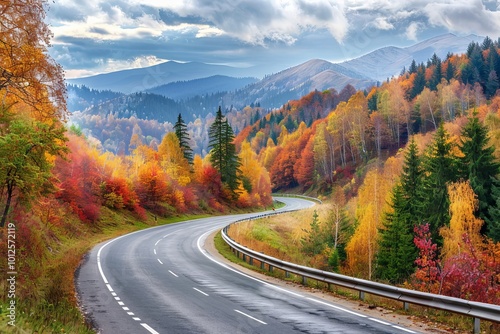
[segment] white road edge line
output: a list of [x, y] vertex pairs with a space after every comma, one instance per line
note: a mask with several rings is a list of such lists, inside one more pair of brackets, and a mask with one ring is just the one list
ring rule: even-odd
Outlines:
[[235, 309], [234, 311], [247, 317], [262, 324], [266, 325], [268, 324], [264, 322], [249, 315], [245, 313]]
[[163, 262], [159, 259], [157, 259], [159, 263], [163, 265]]
[[208, 294], [194, 287], [193, 288], [193, 289], [202, 294], [206, 296], [210, 296]]
[[302, 298], [305, 297], [301, 295], [282, 288], [269, 283], [241, 272], [227, 265], [216, 260], [209, 255], [201, 246], [201, 239], [207, 237], [205, 236], [213, 232], [214, 230], [205, 233], [201, 236], [198, 238], [197, 245], [198, 248], [201, 253], [210, 260], [219, 265], [240, 275], [250, 279], [258, 282], [272, 288], [298, 297]]
[[[115, 298], [117, 296], [108, 281], [103, 271], [101, 263], [101, 253], [104, 248], [113, 242], [120, 239], [133, 234], [143, 232], [141, 231], [136, 231], [116, 238], [111, 240], [99, 248], [97, 255], [97, 264], [99, 272], [104, 282], [108, 289]], [[140, 324], [152, 334], [160, 334], [144, 322]], [[125, 311], [130, 311], [129, 307], [121, 307]], [[131, 318], [136, 321], [140, 321], [140, 318], [136, 317]], [[164, 238], [168, 236], [168, 234], [163, 237]], [[127, 314], [132, 313], [133, 312], [127, 312]], [[161, 239], [156, 242], [158, 243]], [[159, 259], [157, 260], [161, 263]]]
[[170, 274], [171, 274], [176, 277], [180, 277], [179, 276], [175, 274], [175, 273], [170, 270], [168, 270]]
[[393, 324], [388, 323], [378, 319], [374, 318], [368, 318], [369, 320], [374, 321], [381, 324], [390, 326]]
[[401, 327], [393, 325], [392, 327], [403, 331], [411, 333], [415, 333], [416, 334], [417, 332]]
[[344, 312], [364, 318], [367, 318], [367, 316], [349, 310], [341, 307], [336, 306], [332, 304], [308, 297], [307, 299], [314, 302], [327, 306], [331, 307]]
[[154, 334], [160, 334], [160, 333], [156, 331], [148, 325], [145, 323], [141, 323], [141, 327], [142, 326], [151, 333]]

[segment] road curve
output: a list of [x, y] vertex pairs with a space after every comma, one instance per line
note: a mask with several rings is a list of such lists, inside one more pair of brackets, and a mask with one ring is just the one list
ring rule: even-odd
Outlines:
[[[416, 333], [411, 330], [302, 294], [284, 289], [252, 277], [230, 266], [219, 262], [204, 249], [205, 238], [211, 233], [238, 219], [250, 217], [256, 214], [246, 214], [198, 219], [187, 222], [156, 227], [132, 233], [98, 245], [89, 253], [76, 275], [76, 285], [82, 309], [101, 334], [142, 333], [146, 334], [209, 333], [220, 334], [263, 333]], [[313, 202], [292, 198], [279, 198], [288, 205], [283, 210], [298, 209], [311, 206]]]

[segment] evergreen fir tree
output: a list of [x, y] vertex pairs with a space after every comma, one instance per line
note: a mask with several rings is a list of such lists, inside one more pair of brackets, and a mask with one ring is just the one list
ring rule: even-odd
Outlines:
[[441, 123], [434, 136], [433, 142], [426, 151], [422, 162], [424, 171], [426, 176], [423, 180], [423, 191], [422, 196], [423, 202], [422, 221], [429, 222], [432, 239], [439, 244], [443, 241], [439, 233], [439, 229], [443, 226], [448, 225], [450, 220], [449, 211], [449, 199], [447, 191], [447, 186], [449, 182], [456, 182], [459, 178], [457, 158], [453, 154], [453, 146], [449, 139], [449, 135], [444, 128], [443, 123]]
[[410, 65], [409, 70], [408, 69], [409, 74], [412, 74], [417, 72], [417, 65], [415, 59], [413, 59]]
[[377, 274], [380, 278], [388, 280], [393, 283], [400, 283], [410, 276], [413, 272], [415, 267], [414, 262], [418, 254], [418, 251], [413, 242], [413, 234], [414, 226], [419, 223], [419, 218], [422, 214], [422, 176], [422, 171], [420, 159], [415, 141], [412, 139], [410, 143], [406, 154], [400, 183], [393, 188], [392, 201], [392, 212], [386, 214], [383, 222], [384, 228], [380, 230], [379, 252], [377, 258]]
[[454, 78], [454, 74], [455, 70], [452, 62], [450, 61], [448, 61], [446, 71], [445, 77], [448, 82], [453, 78]]
[[432, 59], [432, 64], [435, 66], [434, 71], [429, 83], [429, 88], [432, 90], [437, 90], [437, 86], [441, 83], [442, 75], [442, 64], [440, 59], [435, 53]]
[[425, 87], [425, 67], [423, 64], [419, 66], [415, 76], [413, 88], [411, 90], [409, 96], [411, 101], [413, 99], [422, 92]]
[[490, 208], [496, 205], [497, 199], [493, 191], [494, 188], [499, 182], [497, 178], [500, 173], [500, 163], [497, 162], [494, 153], [494, 147], [488, 145], [488, 131], [486, 127], [479, 122], [476, 112], [469, 119], [467, 124], [463, 127], [460, 149], [464, 156], [460, 160], [460, 170], [462, 178], [469, 180], [471, 186], [478, 198], [479, 204], [477, 216], [486, 222], [482, 233], [488, 233], [491, 224], [495, 224], [492, 220], [490, 214]]
[[192, 165], [193, 161], [193, 151], [189, 143], [190, 139], [189, 135], [187, 131], [187, 126], [182, 118], [181, 114], [179, 113], [177, 120], [174, 126], [174, 130], [177, 137], [179, 141], [179, 145], [183, 153], [185, 159]]
[[227, 120], [222, 114], [221, 107], [219, 106], [215, 119], [209, 130], [209, 147], [211, 150], [210, 160], [214, 168], [220, 173], [222, 182], [233, 192], [236, 190], [239, 184], [239, 170], [240, 162], [238, 157], [236, 154], [236, 148], [234, 142], [234, 133]]

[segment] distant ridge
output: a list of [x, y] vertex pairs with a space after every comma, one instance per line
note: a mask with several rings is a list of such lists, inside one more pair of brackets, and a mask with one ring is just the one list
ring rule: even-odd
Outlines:
[[186, 81], [196, 79], [204, 78], [216, 75], [221, 75], [241, 78], [250, 76], [251, 69], [209, 64], [194, 62], [182, 63], [173, 61], [169, 61], [154, 66], [143, 68], [125, 70], [81, 78], [67, 80], [68, 84], [80, 85], [84, 85], [91, 88], [101, 90], [111, 90], [127, 94], [141, 91], [145, 91], [151, 88], [177, 81]]
[[215, 75], [205, 78], [196, 79], [185, 81], [178, 81], [155, 87], [147, 90], [150, 93], [162, 95], [176, 100], [189, 98], [197, 95], [201, 95], [222, 92], [231, 92], [245, 87], [258, 81], [258, 79], [249, 77], [243, 78], [237, 78], [219, 75]]
[[354, 70], [364, 74], [374, 80], [383, 81], [394, 76], [399, 75], [404, 67], [408, 68], [414, 58], [417, 63], [426, 62], [435, 53], [443, 60], [449, 52], [457, 54], [465, 53], [467, 46], [472, 42], [480, 42], [485, 38], [476, 35], [472, 35], [461, 37], [448, 33], [421, 42], [409, 47], [402, 48], [391, 46], [381, 48], [355, 59], [338, 63], [348, 69]]
[[237, 92], [235, 101], [231, 102], [234, 104], [239, 100], [243, 100], [248, 104], [254, 102], [258, 102], [265, 107], [279, 107], [283, 104], [292, 99], [298, 99], [312, 91], [316, 90], [321, 91], [332, 88], [339, 91], [349, 84], [358, 89], [363, 89], [374, 85], [375, 81], [353, 70], [338, 64], [319, 59], [314, 59], [275, 74], [267, 76], [263, 79]]

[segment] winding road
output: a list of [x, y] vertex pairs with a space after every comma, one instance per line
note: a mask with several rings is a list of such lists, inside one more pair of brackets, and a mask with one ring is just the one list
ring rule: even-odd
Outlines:
[[[152, 228], [132, 233], [98, 245], [91, 251], [77, 273], [76, 284], [82, 309], [101, 334], [142, 333], [147, 334], [208, 333], [225, 334], [256, 333], [415, 333], [415, 331], [339, 306], [297, 291], [285, 289], [253, 277], [218, 260], [206, 250], [204, 245], [208, 235], [234, 221], [240, 219], [254, 216], [257, 214], [247, 214], [206, 218]], [[287, 206], [280, 210], [292, 210], [312, 206], [313, 202], [292, 198], [280, 198]]]

